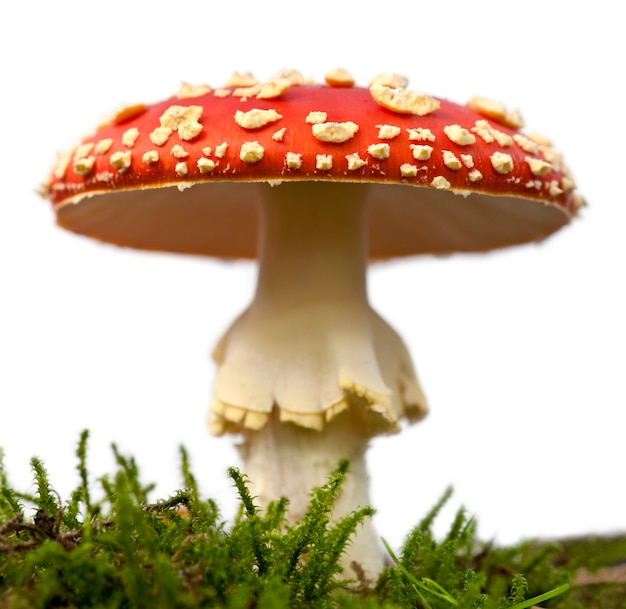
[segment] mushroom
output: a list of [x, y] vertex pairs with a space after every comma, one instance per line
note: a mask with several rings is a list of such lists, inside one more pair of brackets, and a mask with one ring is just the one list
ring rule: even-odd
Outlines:
[[[426, 415], [427, 405], [402, 338], [369, 306], [366, 287], [367, 262], [400, 256], [483, 251], [542, 240], [568, 223], [582, 203], [560, 155], [546, 140], [521, 133], [519, 115], [480, 97], [463, 106], [407, 89], [405, 79], [395, 75], [375, 78], [370, 87], [357, 87], [346, 71], [333, 71], [322, 85], [307, 84], [291, 72], [264, 83], [237, 74], [223, 89], [184, 85], [178, 95], [158, 104], [127, 107], [60, 158], [43, 190], [54, 206], [58, 224], [71, 231], [122, 246], [233, 259], [258, 258], [258, 280], [254, 299], [221, 339], [213, 354], [218, 366], [210, 427], [214, 434], [232, 433], [241, 435], [240, 453], [260, 504], [283, 495], [289, 498], [289, 518], [298, 520], [307, 506], [310, 488], [322, 482], [341, 459], [349, 459], [352, 471], [335, 510], [335, 518], [369, 503], [365, 451], [372, 436], [399, 431], [401, 420], [417, 421]], [[345, 566], [356, 560], [370, 577], [383, 567], [383, 554], [371, 523], [363, 525], [344, 558]]]

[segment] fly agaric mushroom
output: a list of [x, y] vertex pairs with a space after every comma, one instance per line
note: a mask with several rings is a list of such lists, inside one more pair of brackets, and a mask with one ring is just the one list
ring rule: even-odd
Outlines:
[[[519, 115], [480, 97], [463, 106], [406, 89], [406, 78], [381, 76], [367, 88], [356, 87], [346, 71], [334, 71], [323, 85], [308, 85], [292, 74], [261, 84], [246, 76], [232, 79], [224, 89], [184, 86], [176, 97], [150, 106], [138, 105], [123, 110], [59, 160], [44, 188], [62, 228], [121, 246], [229, 258], [259, 258], [258, 282], [253, 302], [225, 334], [213, 353], [218, 366], [211, 426], [214, 434], [229, 432], [242, 434], [241, 456], [260, 503], [284, 495], [290, 499], [290, 518], [302, 516], [312, 486], [322, 483], [340, 459], [349, 458], [352, 471], [336, 510], [337, 517], [369, 502], [364, 452], [371, 436], [398, 431], [401, 420], [418, 421], [428, 409], [403, 341], [368, 305], [366, 286], [367, 261], [410, 255], [484, 251], [543, 239], [568, 223], [582, 202], [560, 155], [547, 141], [521, 134]], [[372, 576], [382, 568], [382, 556], [374, 530], [368, 523], [358, 533], [343, 564], [356, 560]]]

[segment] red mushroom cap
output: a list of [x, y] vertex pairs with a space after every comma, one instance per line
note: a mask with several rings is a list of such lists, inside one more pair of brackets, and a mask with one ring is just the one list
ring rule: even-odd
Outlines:
[[292, 85], [283, 78], [265, 84], [211, 91], [208, 87], [184, 88], [179, 95], [157, 104], [127, 108], [59, 160], [45, 188], [63, 228], [105, 241], [138, 248], [227, 257], [255, 257], [257, 238], [255, 204], [259, 182], [314, 181], [370, 183], [370, 258], [380, 258], [412, 254], [480, 251], [543, 239], [566, 224], [575, 215], [581, 200], [560, 156], [546, 141], [524, 135], [517, 129], [517, 116], [478, 97], [466, 106], [377, 83], [368, 88], [352, 87], [344, 79], [336, 85]]

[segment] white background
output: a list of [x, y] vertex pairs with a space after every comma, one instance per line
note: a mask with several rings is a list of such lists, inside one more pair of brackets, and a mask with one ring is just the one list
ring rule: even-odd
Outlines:
[[413, 88], [462, 102], [479, 93], [520, 109], [530, 129], [548, 135], [564, 153], [589, 204], [578, 220], [545, 243], [482, 256], [411, 259], [371, 268], [371, 303], [405, 336], [433, 411], [425, 423], [376, 442], [368, 455], [378, 530], [396, 546], [449, 484], [456, 488], [451, 510], [462, 504], [479, 519], [481, 536], [506, 543], [530, 536], [581, 534], [626, 529], [624, 466], [626, 299], [624, 285], [626, 202], [620, 181], [624, 175], [623, 65], [626, 54], [618, 3], [461, 1], [303, 2], [128, 1], [4, 3], [0, 11], [1, 128], [0, 163], [0, 441], [13, 484], [27, 490], [32, 484], [28, 459], [35, 453], [45, 460], [56, 488], [66, 497], [76, 483], [74, 449], [81, 429], [91, 429], [90, 464], [97, 475], [113, 470], [110, 442], [136, 456], [146, 479], [158, 482], [158, 497], [178, 488], [177, 446], [186, 444], [204, 492], [222, 502], [228, 515], [235, 500], [225, 468], [239, 462], [230, 438], [210, 438], [205, 423], [214, 372], [209, 356], [212, 345], [251, 297], [255, 276], [254, 265], [126, 251], [72, 235], [55, 227], [50, 206], [34, 193], [57, 156], [114, 110], [127, 103], [157, 101], [173, 95], [182, 81], [220, 86], [234, 70], [251, 70], [263, 80], [285, 66], [319, 79], [333, 66], [346, 66], [362, 85], [379, 72], [408, 74]]

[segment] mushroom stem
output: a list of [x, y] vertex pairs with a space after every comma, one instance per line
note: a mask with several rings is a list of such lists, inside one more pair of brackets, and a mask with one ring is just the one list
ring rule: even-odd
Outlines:
[[[368, 305], [366, 285], [367, 249], [367, 186], [313, 182], [261, 187], [258, 283], [253, 303], [234, 323], [213, 352], [219, 367], [216, 377], [212, 427], [213, 433], [243, 432], [242, 456], [245, 470], [254, 485], [253, 492], [262, 504], [284, 495], [290, 500], [289, 518], [296, 520], [303, 515], [311, 488], [323, 484], [342, 458], [351, 461], [351, 479], [334, 517], [340, 517], [369, 502], [364, 454], [370, 436], [398, 431], [401, 416], [418, 419], [426, 413], [425, 401], [415, 377], [408, 352], [398, 335]], [[382, 567], [382, 554], [370, 523], [360, 531], [344, 564], [357, 560], [371, 576]]]
[[367, 300], [366, 279], [367, 253], [366, 200], [367, 186], [312, 182], [284, 184], [276, 187], [260, 185], [263, 195], [260, 205], [259, 268], [257, 289], [252, 304], [234, 323], [212, 353], [218, 365], [212, 411], [215, 416], [212, 427], [214, 433], [262, 428], [275, 406], [279, 409], [280, 420], [319, 430], [338, 413], [356, 406], [365, 425], [372, 426], [372, 435], [385, 428], [398, 429], [398, 420], [405, 414], [416, 421], [426, 413], [425, 400], [416, 379], [408, 352], [397, 333], [372, 310]]
[[367, 303], [366, 286], [367, 245], [366, 208], [365, 199], [368, 187], [361, 185], [339, 185], [320, 183], [304, 185], [300, 183], [264, 188], [264, 197], [261, 204], [259, 246], [259, 275], [253, 308], [258, 310], [269, 308], [275, 311], [277, 306], [289, 309], [317, 302], [336, 303]]

